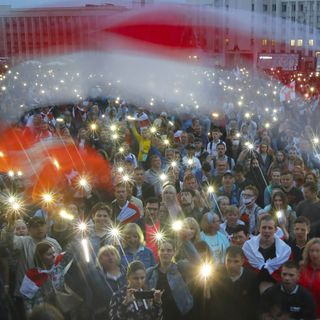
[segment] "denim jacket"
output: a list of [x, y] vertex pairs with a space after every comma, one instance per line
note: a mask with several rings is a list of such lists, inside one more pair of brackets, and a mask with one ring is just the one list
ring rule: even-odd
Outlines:
[[[178, 264], [172, 263], [167, 273], [167, 278], [171, 291], [172, 295], [179, 310], [182, 314], [185, 314], [192, 309], [193, 305], [193, 298], [188, 287], [181, 274], [180, 269], [182, 269], [182, 265], [186, 261], [179, 261]], [[149, 288], [156, 288], [157, 283], [159, 274], [158, 275], [158, 271], [159, 265], [151, 268], [147, 270], [147, 281]]]

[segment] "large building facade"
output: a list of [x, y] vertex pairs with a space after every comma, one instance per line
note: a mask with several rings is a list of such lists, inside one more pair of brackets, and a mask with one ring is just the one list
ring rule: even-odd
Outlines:
[[[280, 65], [285, 69], [313, 70], [316, 66], [316, 57], [320, 48], [320, 0], [307, 0], [303, 1], [291, 0], [186, 0], [185, 4], [196, 5], [197, 9], [189, 22], [195, 25], [194, 40], [198, 45], [212, 60], [214, 64], [225, 66], [230, 65], [240, 65], [246, 60], [250, 61], [254, 67], [268, 68]], [[104, 20], [109, 19], [114, 15], [134, 8], [147, 6], [157, 2], [150, 0], [133, 0], [130, 7], [107, 5], [75, 7], [22, 9], [14, 9], [9, 6], [0, 6], [0, 63], [9, 59], [13, 63], [20, 60], [31, 59], [48, 54], [61, 54], [95, 47], [89, 31], [99, 27], [99, 23]], [[235, 9], [248, 14], [250, 22], [244, 36], [235, 26], [231, 26], [232, 16], [225, 15], [220, 21], [219, 27], [207, 29], [202, 28], [207, 22], [209, 26], [212, 22], [203, 19], [210, 19], [210, 15], [202, 15], [210, 8], [223, 9], [227, 12]]]

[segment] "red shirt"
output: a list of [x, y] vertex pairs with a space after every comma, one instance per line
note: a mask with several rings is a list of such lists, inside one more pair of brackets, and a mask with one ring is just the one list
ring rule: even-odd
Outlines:
[[152, 250], [153, 253], [157, 263], [158, 261], [158, 251], [157, 242], [154, 235], [160, 230], [160, 221], [158, 221], [153, 225], [151, 226], [147, 224], [145, 224], [146, 240], [146, 247], [147, 247]]
[[318, 318], [320, 318], [320, 268], [316, 269], [315, 269], [310, 265], [308, 265], [301, 270], [299, 284], [309, 290], [313, 297], [316, 304], [316, 313]]

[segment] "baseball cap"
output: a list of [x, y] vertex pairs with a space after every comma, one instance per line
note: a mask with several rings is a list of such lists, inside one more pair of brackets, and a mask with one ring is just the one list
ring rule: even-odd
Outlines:
[[223, 175], [223, 177], [228, 175], [233, 177], [233, 174], [231, 170], [227, 170]]

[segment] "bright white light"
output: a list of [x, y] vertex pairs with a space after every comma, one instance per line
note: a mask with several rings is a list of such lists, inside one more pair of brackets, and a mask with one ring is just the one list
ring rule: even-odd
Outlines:
[[151, 127], [150, 130], [151, 133], [155, 133], [156, 132], [156, 128], [155, 127]]
[[74, 219], [74, 216], [66, 211], [65, 210], [61, 210], [59, 213], [60, 217], [67, 220], [71, 220], [70, 221]]
[[8, 173], [9, 178], [10, 177], [14, 177], [14, 171], [13, 170], [9, 170]]
[[177, 220], [173, 222], [172, 225], [172, 229], [175, 231], [180, 231], [182, 228], [183, 224], [181, 220]]
[[214, 193], [214, 187], [213, 186], [209, 186], [208, 189], [208, 193]]
[[89, 251], [88, 240], [84, 238], [84, 239], [81, 240], [81, 242], [83, 249], [84, 254], [86, 262], [89, 263], [90, 261], [90, 256]]
[[163, 173], [160, 175], [160, 180], [165, 181], [167, 179], [167, 175]]
[[96, 123], [92, 123], [90, 126], [90, 128], [93, 132], [94, 131], [97, 129], [97, 124]]
[[319, 142], [319, 138], [318, 137], [314, 137], [313, 139], [313, 143], [316, 144], [320, 143]]
[[201, 276], [205, 279], [206, 279], [211, 275], [212, 271], [212, 265], [210, 263], [204, 262], [206, 263], [203, 263], [200, 269]]

